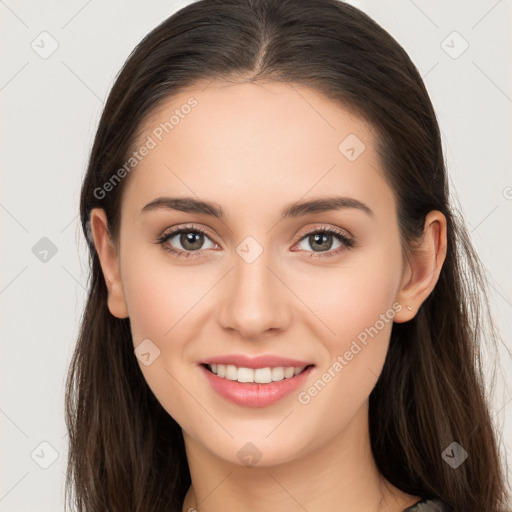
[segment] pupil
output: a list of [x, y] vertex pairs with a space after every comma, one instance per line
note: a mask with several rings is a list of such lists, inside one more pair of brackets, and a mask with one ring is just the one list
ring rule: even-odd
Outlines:
[[180, 242], [185, 249], [191, 250], [195, 250], [200, 249], [203, 241], [203, 234], [195, 232], [188, 232], [186, 233], [182, 233], [181, 237]]
[[[316, 247], [322, 250], [327, 250], [331, 248], [332, 244], [332, 242], [331, 235], [325, 234], [315, 234], [310, 238], [310, 242], [315, 251], [315, 245], [317, 246]], [[312, 238], [314, 241], [314, 243], [311, 243], [311, 239]], [[326, 242], [327, 239], [330, 242]]]

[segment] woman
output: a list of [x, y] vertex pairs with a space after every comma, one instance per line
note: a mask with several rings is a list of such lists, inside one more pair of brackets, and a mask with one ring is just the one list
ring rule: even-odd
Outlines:
[[360, 11], [337, 0], [211, 0], [196, 2], [177, 12], [145, 37], [126, 62], [111, 91], [98, 128], [82, 190], [80, 214], [91, 252], [91, 279], [88, 299], [67, 385], [67, 420], [70, 437], [67, 491], [74, 491], [77, 510], [144, 511], [292, 510], [325, 511], [505, 511], [506, 491], [479, 368], [478, 349], [482, 306], [476, 293], [483, 285], [478, 262], [464, 228], [450, 208], [440, 136], [435, 114], [419, 73], [397, 41]]

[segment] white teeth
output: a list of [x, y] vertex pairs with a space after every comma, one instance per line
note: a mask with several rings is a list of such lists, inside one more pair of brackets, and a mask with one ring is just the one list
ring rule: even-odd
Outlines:
[[290, 378], [294, 376], [294, 367], [286, 367], [284, 371], [284, 378]]
[[227, 365], [226, 368], [225, 374], [225, 378], [231, 380], [237, 380], [237, 367], [233, 365]]
[[272, 375], [271, 368], [267, 367], [265, 368], [255, 369], [254, 372], [254, 382], [259, 383], [268, 383], [272, 382]]
[[271, 368], [269, 367], [254, 369], [242, 367], [237, 367], [233, 365], [211, 364], [209, 367], [213, 373], [217, 374], [220, 377], [232, 380], [236, 380], [242, 383], [267, 383], [279, 381], [294, 377], [303, 371], [305, 367], [277, 367]]
[[287, 379], [294, 376], [295, 374], [295, 368], [292, 366], [288, 367], [290, 368], [285, 368], [284, 371], [284, 378]]
[[276, 367], [271, 369], [271, 377], [272, 381], [279, 381], [284, 379], [284, 368], [282, 367]]
[[243, 368], [238, 368], [237, 373], [237, 380], [240, 382], [254, 382], [254, 370], [252, 369], [241, 367]]

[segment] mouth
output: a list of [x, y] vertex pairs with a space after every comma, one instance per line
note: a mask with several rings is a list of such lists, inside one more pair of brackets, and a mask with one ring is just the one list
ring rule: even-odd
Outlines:
[[234, 365], [214, 363], [201, 363], [199, 367], [214, 391], [226, 400], [239, 406], [254, 408], [259, 408], [272, 405], [290, 395], [300, 387], [305, 385], [310, 376], [315, 370], [315, 364], [297, 367], [266, 367], [258, 368], [238, 367]]
[[312, 364], [300, 367], [289, 366], [256, 368], [238, 367], [234, 365], [226, 364], [205, 364], [201, 365], [212, 373], [221, 378], [242, 383], [247, 383], [268, 384], [292, 378], [299, 375], [314, 365]]

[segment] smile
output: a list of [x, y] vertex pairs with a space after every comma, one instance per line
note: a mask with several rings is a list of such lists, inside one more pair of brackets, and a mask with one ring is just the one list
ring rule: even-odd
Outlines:
[[200, 364], [199, 368], [205, 376], [213, 390], [219, 395], [230, 402], [243, 407], [258, 408], [269, 406], [276, 403], [298, 390], [299, 387], [304, 385], [315, 368], [313, 364], [300, 367], [272, 367], [254, 368], [240, 367], [215, 363], [217, 364]]
[[234, 365], [214, 364], [206, 365], [208, 369], [219, 377], [242, 383], [255, 383], [264, 384], [272, 382], [277, 382], [282, 380], [291, 378], [303, 372], [306, 367], [274, 367], [254, 368], [238, 367]]

